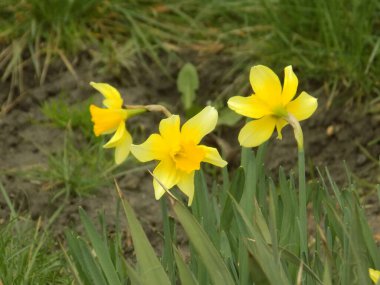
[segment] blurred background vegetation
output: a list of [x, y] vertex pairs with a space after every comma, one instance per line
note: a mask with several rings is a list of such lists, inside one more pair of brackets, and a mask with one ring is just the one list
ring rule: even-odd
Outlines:
[[[250, 0], [201, 1], [197, 0], [176, 1], [68, 0], [0, 0], [0, 66], [2, 81], [10, 80], [12, 88], [23, 90], [26, 71], [32, 69], [36, 80], [42, 84], [48, 75], [50, 65], [58, 61], [68, 69], [74, 77], [78, 77], [76, 69], [81, 57], [89, 58], [101, 71], [118, 75], [123, 68], [132, 72], [136, 66], [144, 67], [150, 74], [160, 72], [172, 77], [168, 69], [171, 64], [187, 62], [190, 54], [217, 55], [229, 64], [223, 68], [223, 75], [218, 80], [218, 84], [224, 87], [215, 91], [222, 96], [226, 95], [222, 90], [238, 92], [247, 87], [246, 70], [254, 64], [263, 63], [280, 71], [284, 66], [292, 64], [315, 89], [321, 88], [329, 97], [329, 105], [334, 101], [363, 103], [366, 111], [379, 112], [380, 63], [378, 57], [379, 50], [380, 2], [376, 0], [359, 1], [355, 0], [323, 0], [319, 1], [293, 0], [274, 1]], [[207, 70], [207, 63], [199, 67]]]

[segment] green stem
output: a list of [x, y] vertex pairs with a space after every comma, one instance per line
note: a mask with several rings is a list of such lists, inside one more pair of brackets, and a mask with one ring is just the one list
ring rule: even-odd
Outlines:
[[127, 109], [128, 109], [129, 112], [131, 112], [131, 110], [142, 110], [152, 112], [159, 112], [163, 113], [166, 117], [170, 117], [172, 115], [170, 111], [165, 107], [161, 105], [153, 104], [149, 105], [126, 105], [122, 106]]
[[307, 196], [306, 189], [305, 166], [305, 160], [303, 140], [303, 134], [302, 129], [298, 121], [292, 114], [288, 114], [286, 119], [293, 128], [296, 141], [297, 141], [298, 151], [298, 167], [299, 189], [299, 210], [300, 232], [300, 238], [301, 246], [300, 248], [302, 259], [307, 262], [308, 251], [307, 238], [308, 234], [307, 229]]
[[144, 109], [130, 109], [126, 110], [128, 111], [128, 118], [130, 118], [141, 114], [146, 112], [148, 110]]

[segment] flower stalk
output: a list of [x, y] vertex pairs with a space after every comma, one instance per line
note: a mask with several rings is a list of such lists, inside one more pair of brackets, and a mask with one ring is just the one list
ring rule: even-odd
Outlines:
[[288, 113], [285, 119], [291, 126], [293, 129], [295, 138], [297, 143], [298, 151], [298, 168], [299, 190], [299, 210], [300, 232], [301, 247], [300, 249], [302, 258], [307, 261], [308, 250], [307, 239], [307, 196], [306, 189], [305, 166], [304, 143], [302, 129], [299, 122], [292, 114]]
[[172, 114], [167, 108], [161, 105], [155, 104], [152, 104], [148, 105], [124, 105], [123, 107], [129, 110], [129, 111], [134, 110], [143, 110], [151, 112], [160, 112], [164, 114], [165, 116], [169, 118]]

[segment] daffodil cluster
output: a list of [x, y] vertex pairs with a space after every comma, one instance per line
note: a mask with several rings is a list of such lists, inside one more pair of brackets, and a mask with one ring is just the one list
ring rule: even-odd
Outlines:
[[[181, 126], [179, 116], [170, 114], [166, 109], [158, 105], [139, 106], [148, 111], [162, 110], [167, 117], [159, 123], [159, 133], [152, 134], [146, 141], [138, 145], [132, 144], [132, 138], [125, 125], [128, 118], [139, 113], [131, 107], [127, 108], [123, 107], [123, 100], [119, 92], [109, 84], [92, 82], [91, 85], [106, 97], [103, 101], [104, 109], [91, 104], [90, 110], [96, 136], [108, 134], [114, 134], [104, 146], [106, 148], [115, 148], [115, 161], [118, 165], [126, 159], [130, 152], [141, 162], [156, 160], [158, 163], [153, 172], [153, 186], [156, 199], [160, 199], [165, 193], [175, 186], [188, 197], [188, 204], [191, 205], [194, 197], [194, 177], [195, 171], [199, 170], [203, 161], [223, 168], [227, 163], [220, 155], [217, 149], [200, 144], [203, 137], [213, 131], [216, 126], [218, 118], [218, 113], [216, 109], [210, 106], [206, 107], [200, 112]], [[295, 99], [298, 83], [297, 77], [294, 73], [291, 66], [286, 67], [283, 88], [279, 79], [275, 73], [267, 67], [259, 65], [252, 67], [250, 74], [250, 82], [254, 91], [253, 95], [246, 97], [236, 96], [229, 99], [228, 106], [237, 113], [252, 119], [240, 131], [238, 139], [241, 145], [247, 147], [255, 147], [268, 140], [276, 128], [277, 130], [278, 138], [282, 138], [281, 129], [289, 123], [294, 129], [298, 144], [302, 149], [302, 131], [298, 122], [309, 118], [317, 108], [317, 100], [304, 91]]]

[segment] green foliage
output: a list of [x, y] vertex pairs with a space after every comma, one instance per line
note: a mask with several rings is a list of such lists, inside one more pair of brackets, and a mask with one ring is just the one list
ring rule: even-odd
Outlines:
[[177, 88], [181, 93], [181, 99], [184, 109], [188, 110], [192, 107], [193, 103], [196, 98], [196, 91], [199, 87], [199, 81], [197, 71], [195, 67], [190, 63], [186, 63], [181, 69], [178, 75], [177, 80]]
[[[136, 269], [120, 255], [117, 262], [126, 264], [123, 273], [134, 284], [142, 284], [150, 278], [167, 280], [170, 275], [171, 283], [194, 284], [290, 284], [364, 284], [370, 284], [368, 268], [380, 268], [380, 255], [360, 204], [355, 185], [350, 184], [345, 188], [339, 189], [328, 173], [320, 178], [321, 182], [313, 181], [303, 185], [301, 177], [301, 189], [296, 184], [293, 176], [287, 177], [281, 168], [277, 184], [264, 173], [263, 160], [265, 147], [261, 147], [256, 155], [248, 149], [244, 150], [242, 156], [242, 167], [237, 170], [231, 181], [227, 175], [223, 175], [223, 185], [212, 185], [211, 196], [203, 172], [197, 173], [195, 180], [196, 194], [191, 210], [178, 201], [170, 199], [170, 206], [190, 241], [189, 258], [186, 262], [176, 244], [176, 227], [166, 208], [169, 204], [163, 202], [164, 244], [161, 264], [157, 259], [130, 206], [126, 201], [122, 200], [134, 244], [137, 261]], [[92, 272], [76, 255], [75, 247], [69, 244], [71, 255], [76, 263], [80, 262], [82, 272]], [[303, 205], [304, 201], [300, 194], [303, 186], [308, 207], [306, 225], [302, 225]], [[102, 243], [112, 245], [113, 241], [103, 237]], [[98, 250], [94, 244], [88, 251], [94, 250], [97, 256]], [[96, 266], [103, 266], [100, 261], [94, 260]], [[92, 223], [89, 219], [81, 220], [86, 224]], [[323, 179], [327, 175], [329, 186]], [[88, 231], [88, 239], [93, 243]]]
[[64, 97], [60, 97], [49, 101], [45, 101], [42, 106], [41, 110], [45, 117], [49, 119], [54, 125], [60, 128], [66, 129], [70, 125], [74, 129], [78, 129], [88, 140], [94, 138], [92, 128], [93, 130], [93, 126], [89, 110], [89, 106], [92, 102], [92, 98], [87, 100], [73, 105], [68, 104], [68, 99]]
[[65, 133], [62, 149], [55, 153], [46, 152], [42, 149], [48, 159], [47, 167], [42, 167], [32, 170], [27, 174], [33, 178], [46, 183], [56, 192], [54, 199], [62, 195], [79, 195], [79, 196], [92, 194], [102, 186], [109, 184], [111, 181], [110, 173], [113, 169], [114, 162], [111, 155], [108, 156], [103, 150], [101, 143], [97, 143], [92, 146], [84, 145], [75, 140], [75, 134], [69, 126]]
[[[0, 182], [0, 189], [2, 194], [11, 210], [11, 218], [0, 225], [0, 284], [70, 284], [71, 278], [67, 273], [64, 258], [62, 252], [56, 249], [57, 245], [47, 229], [41, 229], [41, 219], [36, 223], [28, 218], [20, 217], [15, 211], [13, 206], [10, 201], [7, 193]], [[55, 214], [47, 224], [51, 224], [56, 216]]]
[[291, 64], [301, 71], [303, 76], [311, 80], [318, 80], [329, 83], [330, 101], [339, 93], [347, 95], [346, 99], [351, 97], [354, 92], [357, 99], [364, 95], [373, 96], [373, 89], [379, 90], [378, 78], [380, 73], [380, 61], [375, 59], [379, 52], [378, 14], [380, 8], [376, 0], [363, 1], [350, 0], [346, 1], [334, 0], [311, 1], [299, 0], [287, 0], [279, 2], [267, 1], [261, 1], [265, 8], [267, 20], [272, 26], [271, 35], [265, 45], [266, 51], [264, 59], [281, 68], [286, 65]]

